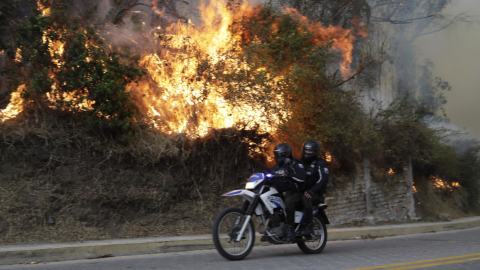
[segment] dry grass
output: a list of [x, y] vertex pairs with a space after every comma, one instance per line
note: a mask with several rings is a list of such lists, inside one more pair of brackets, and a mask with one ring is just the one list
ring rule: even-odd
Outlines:
[[416, 205], [416, 215], [422, 217], [422, 221], [440, 221], [439, 217], [440, 213], [445, 213], [450, 215], [451, 219], [455, 219], [460, 218], [479, 215], [480, 213], [479, 209], [470, 209], [467, 200], [466, 192], [460, 188], [456, 188], [452, 191], [448, 191], [434, 188], [430, 180], [418, 180], [415, 185], [418, 192], [414, 194]]
[[224, 207], [234, 202], [218, 198], [219, 194], [233, 188], [239, 188], [250, 172], [248, 168], [251, 161], [248, 155], [251, 147], [267, 138], [250, 131], [239, 131], [234, 129], [216, 130], [204, 138], [192, 140], [182, 136], [167, 137], [147, 130], [140, 131], [138, 137], [128, 145], [123, 145], [111, 140], [101, 139], [86, 132], [71, 119], [54, 118], [41, 123], [29, 122], [0, 124], [0, 244], [70, 241], [94, 239], [121, 238], [185, 234], [206, 233], [210, 231], [214, 216]]

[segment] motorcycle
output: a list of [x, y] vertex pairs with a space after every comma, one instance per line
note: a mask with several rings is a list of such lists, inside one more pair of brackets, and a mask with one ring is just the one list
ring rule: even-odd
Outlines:
[[[254, 173], [247, 181], [245, 189], [229, 191], [221, 196], [241, 196], [243, 200], [242, 208], [231, 207], [224, 209], [215, 219], [212, 231], [214, 244], [218, 252], [227, 259], [232, 260], [240, 260], [246, 257], [251, 251], [255, 242], [255, 227], [252, 219], [253, 215], [261, 217], [261, 227], [258, 232], [262, 234], [260, 241], [267, 241], [273, 244], [291, 244], [285, 241], [287, 232], [286, 216], [285, 205], [282, 194], [277, 191], [274, 187], [270, 187], [265, 184], [266, 180], [274, 176], [272, 174]], [[302, 251], [307, 254], [317, 254], [322, 252], [325, 247], [327, 240], [327, 231], [326, 224], [330, 223], [324, 211], [327, 207], [326, 203], [313, 206], [313, 233], [310, 235], [302, 235], [302, 229], [304, 225], [305, 227], [303, 210], [299, 211], [295, 211], [295, 242]]]

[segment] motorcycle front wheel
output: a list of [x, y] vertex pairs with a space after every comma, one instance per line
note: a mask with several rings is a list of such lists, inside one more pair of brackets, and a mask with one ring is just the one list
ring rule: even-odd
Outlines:
[[214, 223], [212, 231], [214, 244], [218, 252], [227, 259], [232, 260], [240, 260], [246, 257], [251, 251], [254, 245], [255, 239], [255, 234], [253, 222], [250, 220], [240, 241], [237, 242], [236, 239], [245, 221], [245, 212], [238, 208], [231, 207], [224, 210], [219, 214], [217, 216]]
[[318, 219], [317, 217], [313, 217], [312, 223], [314, 232], [310, 237], [302, 237], [302, 239], [296, 242], [298, 246], [305, 254], [318, 254], [322, 252], [325, 247], [327, 240], [327, 232], [326, 225], [322, 219]]

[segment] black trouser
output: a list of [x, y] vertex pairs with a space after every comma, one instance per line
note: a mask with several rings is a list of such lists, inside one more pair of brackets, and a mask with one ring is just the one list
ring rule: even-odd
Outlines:
[[310, 224], [313, 220], [313, 205], [318, 205], [320, 202], [319, 195], [315, 194], [312, 198], [307, 198], [304, 194], [298, 193], [294, 193], [286, 197], [286, 201], [285, 199], [287, 219], [287, 224], [294, 227], [295, 221], [295, 210], [301, 208], [301, 205], [303, 205], [305, 216], [305, 223]]
[[314, 194], [311, 198], [307, 198], [303, 193], [302, 198], [302, 203], [305, 210], [304, 209], [305, 219], [305, 223], [310, 224], [313, 222], [313, 205], [317, 205], [320, 203], [319, 196], [318, 194]]

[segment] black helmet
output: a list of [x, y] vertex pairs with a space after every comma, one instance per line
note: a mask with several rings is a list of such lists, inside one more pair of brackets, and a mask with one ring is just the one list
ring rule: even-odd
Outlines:
[[288, 158], [292, 159], [292, 150], [291, 146], [287, 143], [284, 142], [277, 145], [274, 150], [274, 155], [276, 163], [280, 166], [283, 166], [284, 164], [285, 159]]
[[302, 151], [302, 158], [306, 161], [310, 161], [314, 159], [319, 155], [321, 146], [319, 142], [315, 140], [308, 140], [303, 144]]

